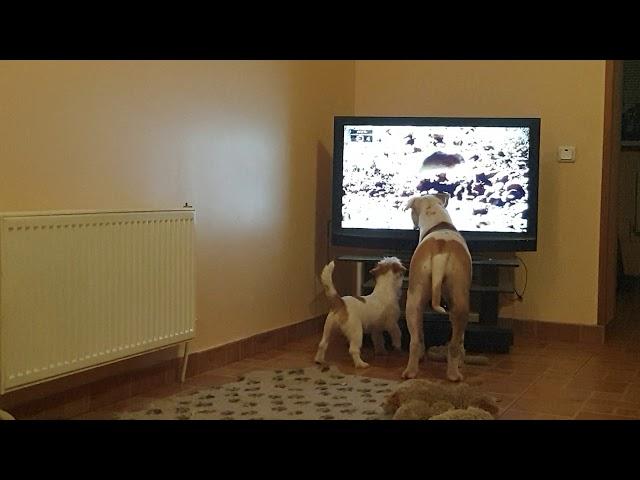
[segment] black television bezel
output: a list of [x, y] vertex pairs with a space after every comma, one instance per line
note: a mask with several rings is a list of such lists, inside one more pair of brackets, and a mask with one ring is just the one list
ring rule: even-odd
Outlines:
[[418, 242], [418, 231], [411, 230], [343, 228], [341, 224], [342, 220], [342, 200], [344, 125], [432, 126], [530, 127], [529, 165], [529, 228], [526, 233], [514, 232], [461, 232], [472, 253], [493, 252], [521, 252], [537, 250], [540, 127], [541, 119], [533, 117], [522, 118], [476, 117], [434, 117], [334, 116], [334, 148], [333, 159], [331, 240], [333, 246], [383, 250], [395, 252], [411, 252]]

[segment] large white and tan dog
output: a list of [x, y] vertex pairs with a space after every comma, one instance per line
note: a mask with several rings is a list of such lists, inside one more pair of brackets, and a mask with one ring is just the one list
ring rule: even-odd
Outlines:
[[370, 366], [361, 359], [360, 352], [362, 343], [363, 333], [370, 333], [374, 344], [375, 354], [382, 354], [386, 352], [384, 344], [383, 332], [387, 331], [391, 336], [393, 348], [399, 351], [401, 347], [401, 333], [398, 323], [400, 312], [399, 301], [404, 275], [406, 271], [400, 260], [394, 257], [389, 257], [381, 260], [370, 272], [375, 278], [375, 288], [371, 294], [363, 297], [357, 296], [350, 296], [340, 297], [335, 288], [332, 279], [333, 270], [335, 265], [333, 261], [324, 267], [321, 277], [325, 292], [330, 304], [330, 310], [326, 319], [322, 338], [319, 344], [315, 359], [316, 363], [324, 363], [325, 354], [331, 334], [334, 329], [339, 329], [349, 341], [349, 351], [357, 368], [364, 368]]
[[423, 310], [428, 301], [436, 312], [447, 313], [441, 305], [442, 296], [446, 299], [452, 330], [452, 334], [447, 353], [447, 378], [452, 381], [463, 380], [459, 368], [464, 360], [464, 333], [467, 325], [469, 313], [469, 299], [472, 274], [472, 261], [466, 242], [453, 224], [446, 207], [449, 197], [446, 193], [411, 198], [408, 203], [406, 209], [410, 209], [414, 226], [420, 230], [419, 243], [415, 250], [410, 263], [406, 310], [407, 325], [410, 333], [410, 353], [407, 367], [402, 374], [403, 378], [415, 378], [418, 372], [419, 362], [425, 352], [423, 332]]

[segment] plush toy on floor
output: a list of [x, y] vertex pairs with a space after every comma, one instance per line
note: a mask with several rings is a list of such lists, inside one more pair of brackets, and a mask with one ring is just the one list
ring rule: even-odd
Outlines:
[[402, 383], [384, 400], [383, 407], [386, 414], [393, 414], [393, 420], [492, 420], [500, 411], [495, 398], [477, 391], [465, 383], [455, 384], [443, 384], [421, 379], [412, 379]]

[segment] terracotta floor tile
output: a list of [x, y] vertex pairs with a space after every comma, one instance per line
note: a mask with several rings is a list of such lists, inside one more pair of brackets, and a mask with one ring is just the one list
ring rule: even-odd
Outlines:
[[630, 371], [612, 371], [605, 376], [604, 381], [611, 382], [617, 382], [628, 383], [632, 382], [636, 379], [635, 372], [631, 373]]
[[570, 420], [573, 418], [570, 416], [566, 416], [554, 415], [536, 412], [532, 412], [511, 408], [499, 416], [499, 420]]
[[493, 370], [501, 372], [522, 373], [529, 374], [544, 373], [549, 367], [550, 363], [547, 361], [542, 361], [538, 363], [519, 362], [509, 359], [505, 359], [496, 365]]
[[506, 377], [504, 377], [504, 380], [507, 381], [525, 383], [532, 383], [548, 374], [548, 372], [534, 373], [522, 373], [517, 371]]
[[484, 382], [479, 385], [485, 391], [511, 395], [517, 396], [521, 395], [530, 387], [530, 383], [512, 382], [508, 382]]
[[634, 419], [628, 417], [617, 415], [612, 415], [594, 412], [586, 411], [582, 411], [573, 418], [576, 420], [625, 420], [629, 421]]
[[577, 413], [583, 405], [584, 401], [572, 399], [552, 399], [540, 397], [530, 397], [528, 398], [521, 398], [515, 401], [513, 408], [520, 410], [560, 416], [571, 417]]
[[248, 358], [256, 360], [270, 360], [278, 356], [289, 352], [288, 350], [278, 349], [272, 349], [265, 352], [255, 353]]
[[583, 368], [587, 361], [586, 359], [555, 359], [550, 362], [549, 368], [545, 371], [555, 373], [570, 374], [572, 375], [577, 373]]
[[628, 383], [620, 382], [612, 382], [604, 380], [584, 379], [580, 379], [574, 378], [567, 384], [567, 388], [605, 392], [612, 393], [623, 393], [627, 387]]
[[635, 418], [640, 418], [640, 404], [630, 402], [602, 399], [592, 397], [583, 405], [583, 410], [599, 413], [611, 414], [627, 416]]
[[604, 392], [594, 391], [590, 398], [596, 400], [622, 401], [624, 401], [624, 393], [618, 393]]
[[640, 419], [640, 406], [637, 408], [617, 408], [614, 413], [618, 415], [632, 417], [630, 418], [636, 419]]
[[591, 391], [563, 387], [553, 384], [533, 383], [521, 396], [514, 404], [513, 408], [526, 411], [563, 416], [572, 416], [576, 414], [585, 402], [591, 395]]
[[573, 378], [571, 375], [563, 374], [552, 372], [548, 372], [535, 379], [531, 384], [537, 387], [550, 388], [561, 388], [566, 387]]
[[624, 393], [623, 398], [624, 401], [633, 403], [640, 404], [640, 390], [636, 390], [631, 388], [628, 388], [626, 392]]

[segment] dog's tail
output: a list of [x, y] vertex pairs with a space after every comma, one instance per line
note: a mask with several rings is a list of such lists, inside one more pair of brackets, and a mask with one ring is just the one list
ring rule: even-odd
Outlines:
[[434, 310], [440, 313], [446, 313], [445, 309], [441, 306], [441, 290], [444, 277], [446, 264], [448, 260], [448, 253], [437, 253], [432, 256], [431, 261], [432, 290], [431, 305]]
[[335, 265], [334, 261], [332, 261], [325, 266], [321, 274], [321, 280], [328, 300], [332, 311], [337, 311], [344, 308], [344, 302], [336, 290], [332, 280], [333, 270], [334, 272]]

